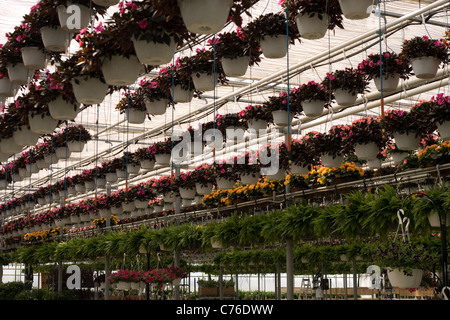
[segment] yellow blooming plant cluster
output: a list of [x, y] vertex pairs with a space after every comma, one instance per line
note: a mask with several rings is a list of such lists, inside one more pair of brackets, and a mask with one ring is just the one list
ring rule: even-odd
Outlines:
[[241, 200], [246, 201], [263, 197], [271, 196], [275, 192], [280, 192], [284, 191], [284, 180], [276, 181], [278, 180], [272, 180], [264, 179], [256, 184], [250, 185], [237, 185], [232, 189], [228, 189], [224, 190], [220, 189], [214, 191], [210, 194], [203, 197], [203, 204], [208, 207], [220, 206], [227, 206], [231, 205], [236, 201]]
[[353, 163], [346, 162], [339, 167], [332, 167], [316, 166], [312, 168], [308, 175], [308, 180], [314, 184], [324, 185], [328, 185], [334, 183], [339, 179], [352, 180], [357, 180], [363, 178], [364, 174], [364, 171]]
[[[54, 236], [58, 236], [60, 233], [60, 227], [44, 230], [28, 233], [23, 236], [24, 241], [31, 241], [31, 242], [35, 241], [39, 241], [48, 239]], [[64, 234], [66, 232], [66, 228], [64, 226], [63, 230]]]
[[[102, 217], [101, 217], [98, 219], [93, 220], [93, 224], [97, 227], [105, 227], [106, 225], [106, 218]], [[110, 221], [111, 225], [117, 225], [118, 220], [116, 216], [115, 215], [111, 215]]]
[[428, 146], [424, 149], [419, 151], [418, 156], [419, 166], [424, 167], [428, 164], [434, 165], [438, 164], [442, 164], [450, 162], [450, 141], [446, 140], [439, 145], [437, 144], [432, 145]]

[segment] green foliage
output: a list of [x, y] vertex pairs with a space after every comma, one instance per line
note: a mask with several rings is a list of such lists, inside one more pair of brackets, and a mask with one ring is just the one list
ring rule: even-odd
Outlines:
[[0, 284], [0, 300], [14, 300], [17, 295], [26, 289], [25, 283], [17, 281], [12, 281], [14, 282], [9, 282]]

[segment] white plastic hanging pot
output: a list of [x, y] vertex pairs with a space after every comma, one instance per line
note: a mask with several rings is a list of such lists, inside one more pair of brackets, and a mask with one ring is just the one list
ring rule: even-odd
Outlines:
[[376, 88], [380, 93], [382, 89], [384, 93], [385, 92], [394, 92], [397, 88], [399, 84], [400, 78], [401, 77], [397, 74], [393, 75], [385, 76], [382, 79], [378, 76], [373, 78]]
[[421, 269], [413, 269], [405, 274], [406, 273], [397, 268], [387, 271], [388, 277], [390, 282], [393, 287], [402, 288], [418, 288], [421, 283], [423, 272]]
[[291, 124], [295, 114], [292, 112], [288, 113], [288, 111], [286, 110], [275, 110], [277, 111], [272, 111], [272, 114], [274, 123], [276, 126], [285, 127]]
[[138, 59], [135, 55], [131, 55], [127, 57], [119, 55], [114, 55], [104, 59], [102, 66], [102, 72], [105, 80], [107, 84], [115, 86], [125, 86], [130, 85], [134, 83], [138, 77], [142, 66]]
[[108, 84], [97, 78], [90, 77], [86, 76], [80, 76], [72, 79], [71, 81], [75, 98], [80, 104], [91, 105], [98, 104], [102, 103], [107, 93], [108, 89]]
[[340, 167], [343, 162], [344, 159], [343, 156], [338, 155], [333, 158], [333, 156], [328, 154], [322, 154], [321, 156], [322, 164], [323, 166], [328, 167]]
[[85, 190], [88, 191], [93, 191], [95, 188], [95, 181], [86, 181], [84, 182]]
[[279, 168], [276, 173], [271, 173], [266, 175], [267, 179], [272, 180], [280, 180], [285, 179], [286, 175], [285, 169]]
[[445, 140], [449, 140], [450, 138], [450, 121], [445, 121], [442, 123], [437, 122], [436, 124], [440, 137]]
[[155, 164], [155, 160], [152, 160], [146, 159], [141, 161], [141, 168], [145, 170], [152, 170], [154, 168]]
[[178, 3], [183, 21], [188, 31], [199, 34], [212, 34], [217, 33], [222, 30], [229, 16], [230, 10], [233, 5], [233, 0], [211, 0], [207, 1], [201, 0], [178, 0]]
[[118, 178], [117, 173], [115, 172], [110, 172], [105, 174], [106, 181], [109, 183], [113, 182], [117, 182]]
[[181, 206], [184, 208], [188, 207], [192, 205], [192, 199], [181, 199]]
[[[435, 212], [428, 215], [428, 220], [432, 228], [440, 228], [441, 224], [440, 217], [439, 219], [439, 214]], [[450, 226], [450, 213], [447, 213], [445, 219], [445, 223], [447, 227]]]
[[305, 175], [309, 173], [308, 164], [301, 165], [297, 164], [292, 164], [291, 166], [291, 170], [290, 170], [292, 174], [301, 175]]
[[23, 147], [16, 144], [13, 137], [9, 137], [11, 138], [2, 138], [0, 142], [0, 146], [1, 152], [5, 153], [6, 154], [13, 154], [18, 153], [22, 151]]
[[194, 199], [196, 194], [196, 189], [194, 188], [189, 189], [187, 188], [179, 188], [180, 197], [183, 199]]
[[155, 42], [151, 40], [146, 41], [146, 35], [144, 34], [137, 38], [133, 36], [132, 40], [137, 57], [142, 64], [152, 66], [157, 66], [169, 63], [172, 59], [175, 53], [177, 45], [173, 37], [171, 37], [170, 45], [163, 43]]
[[146, 111], [139, 110], [131, 108], [129, 108], [126, 112], [127, 121], [130, 123], [135, 124], [141, 124], [145, 122], [146, 116]]
[[69, 147], [70, 152], [82, 152], [86, 144], [86, 142], [82, 141], [68, 141], [67, 143], [68, 149]]
[[268, 123], [266, 120], [260, 119], [256, 120], [254, 119], [250, 119], [248, 122], [248, 132], [251, 134], [256, 134], [256, 136], [259, 136], [260, 131], [263, 130], [267, 130]]
[[35, 145], [38, 140], [40, 135], [33, 132], [25, 125], [21, 125], [13, 134], [14, 142], [18, 145], [23, 147], [27, 146], [31, 146]]
[[79, 104], [75, 104], [63, 99], [62, 97], [59, 97], [54, 100], [48, 103], [48, 106], [51, 117], [56, 120], [63, 120], [61, 121], [70, 120], [74, 120], [76, 117], [79, 111]]
[[217, 85], [217, 75], [204, 73], [193, 73], [192, 76], [193, 83], [196, 90], [199, 91], [205, 92], [214, 90], [215, 85]]
[[170, 165], [171, 161], [171, 154], [155, 154], [155, 158], [156, 164], [164, 166]]
[[216, 179], [217, 187], [219, 189], [232, 189], [235, 184], [235, 182], [234, 180], [230, 180], [226, 178], [224, 178], [220, 177]]
[[16, 85], [12, 84], [9, 78], [3, 78], [1, 79], [0, 80], [0, 96], [9, 97], [13, 96], [14, 94], [14, 90], [16, 87]]
[[339, 0], [340, 7], [345, 18], [352, 20], [359, 20], [364, 19], [369, 17], [371, 13], [374, 0]]
[[346, 90], [340, 89], [336, 89], [333, 93], [337, 104], [340, 106], [345, 107], [350, 106], [355, 104], [357, 97], [357, 95], [350, 92]]
[[45, 49], [51, 52], [65, 52], [69, 46], [70, 42], [70, 33], [59, 26], [49, 27], [51, 26], [45, 26], [40, 29], [42, 39]]
[[130, 174], [135, 175], [139, 173], [141, 167], [139, 167], [141, 166], [135, 163], [128, 163], [127, 166], [127, 172]]
[[48, 167], [47, 163], [46, 163], [44, 158], [36, 160], [36, 164], [39, 169], [43, 169], [48, 168]]
[[195, 184], [196, 188], [196, 192], [200, 195], [207, 195], [211, 193], [213, 188], [213, 184], [212, 183], [208, 183], [204, 185], [205, 184], [199, 183], [197, 183]]
[[6, 67], [8, 71], [9, 78], [11, 82], [19, 85], [23, 85], [28, 83], [29, 77], [34, 73], [29, 69], [22, 63], [18, 63], [14, 65], [10, 64], [9, 63]]
[[441, 60], [435, 57], [420, 57], [413, 59], [411, 59], [411, 66], [416, 77], [422, 79], [429, 79], [434, 78], [436, 74], [441, 63]]
[[173, 97], [173, 100], [178, 103], [186, 103], [191, 101], [193, 97], [194, 91], [185, 89], [179, 85], [175, 85], [172, 91], [172, 87], [171, 89], [171, 93]]
[[263, 53], [266, 58], [272, 59], [276, 59], [285, 57], [287, 52], [287, 35], [278, 35], [276, 36], [266, 36], [260, 40], [260, 46]]
[[316, 12], [312, 17], [308, 14], [300, 15], [300, 14], [296, 16], [296, 21], [299, 33], [302, 38], [312, 40], [323, 38], [328, 30], [329, 18], [328, 14], [321, 14], [322, 20]]
[[125, 179], [127, 178], [127, 174], [130, 175], [128, 174], [130, 173], [125, 170], [116, 169], [116, 172], [118, 179]]
[[145, 101], [146, 108], [148, 113], [152, 115], [161, 115], [165, 114], [169, 101], [168, 99], [163, 99], [151, 101], [147, 98], [143, 101]]
[[136, 207], [134, 201], [130, 201], [132, 202], [122, 202], [122, 205], [123, 211], [127, 212], [131, 212], [131, 211], [135, 210]]
[[240, 77], [245, 75], [247, 71], [250, 61], [250, 57], [248, 56], [240, 56], [242, 57], [237, 57], [233, 59], [223, 57], [221, 60], [222, 67], [226, 76], [231, 77]]
[[368, 142], [370, 143], [362, 144], [357, 144], [354, 146], [355, 152], [359, 160], [372, 160], [376, 158], [379, 151], [377, 144], [373, 142]]
[[315, 100], [311, 100], [309, 101], [304, 101], [301, 103], [303, 111], [304, 114], [309, 117], [314, 117], [319, 116], [323, 114], [324, 107], [326, 103], [326, 101]]
[[382, 161], [380, 159], [376, 158], [374, 159], [372, 159], [367, 161], [367, 166], [368, 164], [369, 169], [377, 169], [381, 168], [382, 165]]
[[244, 173], [246, 174], [241, 174], [240, 177], [241, 183], [245, 185], [252, 185], [256, 184], [261, 176], [260, 173], [253, 173], [255, 174], [248, 173]]
[[38, 167], [36, 163], [30, 163], [32, 164], [27, 164], [26, 163], [25, 168], [28, 173], [29, 174], [38, 173], [40, 169]]
[[45, 69], [47, 65], [47, 56], [45, 52], [41, 48], [37, 47], [29, 46], [31, 47], [24, 47], [21, 49], [22, 57], [23, 62], [25, 67], [34, 70]]
[[78, 183], [74, 185], [75, 189], [78, 194], [82, 194], [86, 192], [86, 188], [84, 184], [83, 182], [83, 184], [79, 183]]
[[89, 24], [91, 20], [91, 9], [86, 6], [78, 4], [72, 4], [68, 6], [63, 5], [59, 5], [57, 8], [58, 17], [60, 24], [61, 28], [68, 31], [72, 33], [78, 33], [81, 29], [86, 28]]
[[135, 199], [134, 202], [136, 208], [139, 209], [146, 209], [148, 206], [148, 201]]
[[116, 5], [121, 1], [119, 0], [93, 0], [93, 3], [98, 4], [96, 5], [107, 7]]
[[44, 155], [44, 159], [47, 164], [49, 165], [56, 164], [59, 160], [59, 159], [56, 155], [54, 151], [50, 154], [48, 154]]
[[415, 150], [418, 148], [420, 140], [420, 135], [418, 136], [413, 132], [408, 134], [395, 132], [393, 135], [396, 144], [398, 149], [408, 151]]
[[53, 133], [58, 124], [58, 120], [53, 119], [50, 115], [44, 114], [36, 114], [32, 117], [29, 113], [28, 118], [29, 122], [31, 131], [32, 131], [39, 134], [48, 134]]
[[65, 147], [59, 147], [55, 148], [55, 153], [59, 160], [60, 159], [68, 159], [70, 157], [71, 153], [69, 149], [64, 146]]

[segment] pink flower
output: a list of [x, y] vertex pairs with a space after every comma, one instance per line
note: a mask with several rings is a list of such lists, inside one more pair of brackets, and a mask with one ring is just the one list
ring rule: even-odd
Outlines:
[[138, 23], [138, 24], [141, 29], [144, 30], [146, 29], [148, 25], [148, 21], [147, 20], [143, 20]]

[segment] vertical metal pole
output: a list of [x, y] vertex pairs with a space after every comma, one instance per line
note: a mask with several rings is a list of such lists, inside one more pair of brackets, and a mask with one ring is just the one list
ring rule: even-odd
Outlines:
[[294, 265], [293, 260], [293, 239], [288, 239], [286, 242], [286, 262], [287, 284], [287, 300], [293, 300], [294, 286], [294, 273], [293, 269]]
[[357, 281], [357, 267], [355, 258], [352, 262], [353, 266], [353, 290], [354, 300], [356, 300], [358, 299], [357, 294], [358, 296], [357, 289], [358, 284]]
[[59, 261], [58, 264], [58, 293], [62, 293], [62, 286], [63, 278], [62, 274], [63, 268], [62, 261]]
[[[109, 300], [110, 286], [107, 280], [111, 273], [110, 266], [110, 262], [111, 258], [109, 254], [106, 254], [105, 259], [105, 300]], [[106, 226], [108, 229], [111, 225], [111, 223], [110, 214], [108, 214], [106, 220]], [[111, 185], [108, 183], [106, 186], [106, 192], [108, 196], [111, 195]]]

